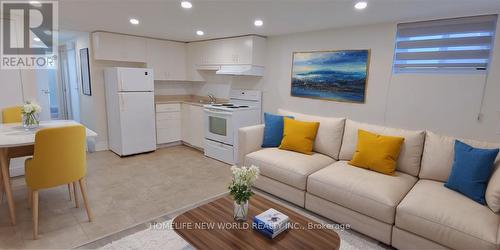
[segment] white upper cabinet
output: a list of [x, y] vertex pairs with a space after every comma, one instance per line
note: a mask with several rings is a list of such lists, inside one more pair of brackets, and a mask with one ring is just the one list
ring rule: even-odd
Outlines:
[[201, 69], [206, 69], [216, 70], [218, 66], [231, 65], [251, 65], [264, 67], [266, 51], [266, 39], [262, 37], [253, 35], [238, 37], [186, 43], [169, 41], [157, 39], [150, 39], [141, 37], [104, 32], [92, 32], [93, 52], [94, 60], [102, 60], [128, 62], [137, 62], [146, 63], [148, 67], [154, 70], [155, 80], [164, 81], [205, 81]]
[[147, 55], [146, 59], [147, 67], [152, 68], [154, 71], [155, 80], [172, 81], [187, 81], [188, 79], [186, 73], [186, 44], [181, 42], [176, 42], [154, 39], [147, 39], [146, 43], [147, 49]]
[[202, 50], [203, 48], [201, 43], [188, 43], [187, 46], [187, 61], [186, 66], [187, 74], [187, 78], [192, 81], [204, 81], [204, 79], [200, 71], [197, 70], [199, 65], [201, 64], [201, 55], [203, 54]]
[[264, 66], [265, 56], [265, 38], [257, 36], [245, 36], [241, 37], [229, 38], [197, 42], [193, 42], [188, 45], [188, 50], [190, 50], [192, 63], [199, 65], [249, 65]]
[[123, 61], [128, 62], [146, 62], [146, 39], [139, 37], [118, 34], [105, 32], [92, 32], [93, 51], [94, 59], [97, 60]]

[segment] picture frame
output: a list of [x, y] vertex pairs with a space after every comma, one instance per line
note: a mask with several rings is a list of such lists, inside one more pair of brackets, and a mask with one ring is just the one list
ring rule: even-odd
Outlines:
[[366, 98], [371, 51], [370, 49], [356, 49], [352, 50], [332, 50], [292, 52], [292, 58], [291, 81], [291, 96], [296, 97], [318, 99], [331, 101], [364, 104], [366, 102]]
[[89, 60], [89, 49], [87, 48], [83, 48], [79, 50], [80, 60], [81, 75], [82, 89], [82, 93], [85, 95], [91, 96], [92, 95], [91, 82], [90, 67]]

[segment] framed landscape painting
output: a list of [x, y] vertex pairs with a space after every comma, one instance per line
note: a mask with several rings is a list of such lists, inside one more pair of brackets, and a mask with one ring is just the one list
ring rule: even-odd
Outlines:
[[303, 97], [321, 99], [343, 102], [364, 103], [365, 99], [369, 68], [370, 50], [341, 50], [337, 51], [297, 52], [293, 53], [292, 65], [291, 88], [291, 95], [297, 97]]

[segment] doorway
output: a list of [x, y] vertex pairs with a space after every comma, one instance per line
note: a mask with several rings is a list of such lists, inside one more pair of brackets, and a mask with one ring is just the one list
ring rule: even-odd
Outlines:
[[58, 100], [60, 109], [59, 112], [59, 119], [68, 119], [80, 122], [80, 111], [79, 92], [77, 66], [77, 59], [75, 45], [75, 41], [69, 41], [59, 47], [59, 62], [58, 79], [59, 77], [58, 86], [60, 95]]

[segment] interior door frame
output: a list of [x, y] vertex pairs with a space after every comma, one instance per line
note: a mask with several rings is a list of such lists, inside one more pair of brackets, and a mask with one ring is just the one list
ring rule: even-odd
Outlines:
[[71, 111], [71, 104], [68, 100], [69, 94], [68, 87], [69, 83], [68, 76], [68, 68], [69, 66], [67, 60], [67, 48], [65, 44], [59, 46], [58, 50], [59, 54], [59, 61], [58, 80], [58, 86], [61, 92], [59, 96], [60, 110], [60, 119], [72, 119], [70, 109]]

